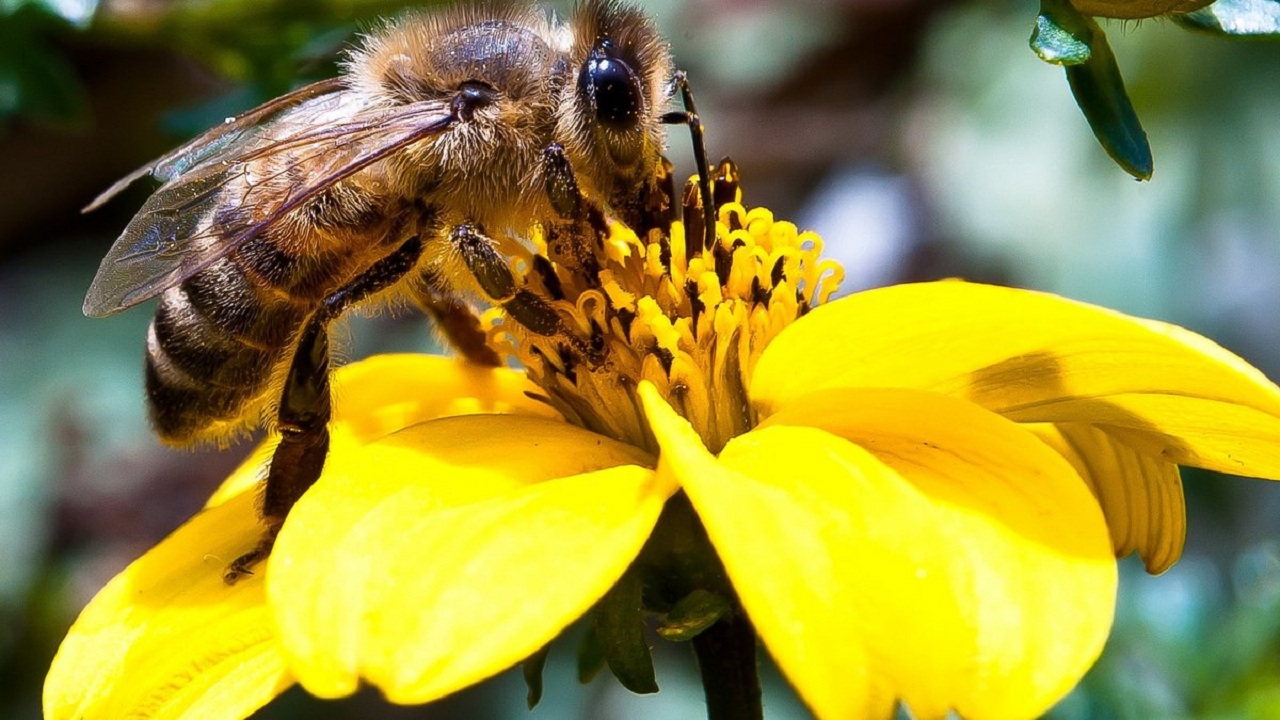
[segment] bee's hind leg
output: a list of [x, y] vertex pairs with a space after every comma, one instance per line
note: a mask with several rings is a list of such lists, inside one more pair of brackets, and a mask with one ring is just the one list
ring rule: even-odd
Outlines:
[[222, 575], [226, 583], [231, 584], [252, 573], [252, 568], [267, 557], [288, 512], [302, 495], [321, 475], [329, 447], [328, 423], [331, 417], [331, 401], [328, 326], [352, 305], [393, 285], [415, 267], [422, 253], [422, 241], [415, 235], [345, 287], [327, 298], [309, 320], [300, 337], [285, 382], [277, 414], [277, 424], [281, 439], [273, 453], [261, 498], [260, 515], [266, 530], [255, 547], [229, 564]]

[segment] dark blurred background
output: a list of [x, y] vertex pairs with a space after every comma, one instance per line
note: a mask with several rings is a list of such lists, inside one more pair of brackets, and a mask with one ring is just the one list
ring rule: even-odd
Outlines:
[[[1280, 378], [1280, 44], [1230, 41], [1195, 35], [1162, 21], [1105, 25], [1155, 154], [1154, 180], [1137, 184], [1106, 158], [1074, 103], [1060, 69], [1040, 62], [1026, 47], [1036, 10], [1032, 3], [937, 0], [661, 1], [648, 4], [694, 84], [713, 156], [731, 155], [743, 168], [746, 200], [820, 232], [850, 273], [846, 291], [903, 280], [957, 276], [1042, 289], [1193, 327]], [[149, 434], [142, 407], [142, 346], [150, 305], [99, 321], [83, 318], [79, 306], [97, 263], [146, 195], [140, 187], [87, 217], [77, 210], [117, 177], [224, 118], [309, 80], [332, 75], [337, 54], [359, 29], [406, 6], [386, 0], [0, 0], [0, 635], [0, 718], [36, 718], [43, 675], [60, 638], [80, 608], [109, 577], [192, 514], [249, 446], [198, 454], [165, 449]], [[1147, 577], [1134, 557], [1123, 562], [1117, 627], [1101, 663], [1051, 715], [1056, 718], [1280, 718], [1280, 486], [1187, 470], [1189, 534], [1184, 560], [1162, 577]], [[582, 688], [574, 677], [574, 639], [566, 638], [551, 651], [544, 700], [532, 717], [635, 718], [705, 717], [692, 660], [676, 646], [658, 654], [659, 696], [633, 697], [604, 675]], [[264, 718], [522, 718], [528, 716], [519, 674], [512, 672], [429, 708], [392, 708], [370, 692], [340, 703], [319, 703], [295, 690], [259, 714]], [[347, 353], [430, 348], [431, 334], [418, 319], [350, 322]], [[765, 688], [769, 718], [807, 717], [775, 672]], [[686, 132], [671, 130], [672, 155], [682, 176], [693, 172]]]

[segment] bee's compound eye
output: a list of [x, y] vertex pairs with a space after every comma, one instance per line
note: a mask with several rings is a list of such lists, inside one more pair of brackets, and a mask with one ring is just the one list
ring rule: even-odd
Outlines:
[[638, 76], [626, 62], [612, 54], [612, 46], [606, 39], [593, 50], [584, 64], [578, 78], [578, 93], [593, 109], [597, 120], [603, 125], [617, 129], [627, 129], [636, 125], [643, 107], [643, 97]]

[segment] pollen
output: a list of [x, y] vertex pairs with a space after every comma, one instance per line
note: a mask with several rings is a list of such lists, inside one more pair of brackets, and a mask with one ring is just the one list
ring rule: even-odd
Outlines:
[[717, 198], [716, 240], [709, 249], [704, 247], [701, 203], [693, 179], [685, 188], [683, 209], [688, 222], [672, 221], [650, 230], [642, 237], [616, 218], [602, 217], [593, 230], [586, 221], [573, 228], [539, 227], [533, 232], [531, 256], [515, 263], [514, 271], [528, 286], [541, 288], [561, 317], [566, 333], [536, 335], [511, 320], [499, 306], [482, 316], [491, 346], [523, 366], [542, 394], [539, 398], [559, 410], [569, 422], [656, 452], [635, 393], [639, 382], [653, 383], [673, 407], [691, 423], [711, 451], [718, 452], [729, 439], [750, 430], [758, 421], [746, 392], [760, 351], [785, 327], [831, 296], [845, 275], [838, 262], [821, 257], [823, 242], [814, 232], [800, 232], [792, 222], [776, 220], [767, 208], [749, 208], [742, 203], [736, 168], [726, 160], [716, 174], [712, 196]]

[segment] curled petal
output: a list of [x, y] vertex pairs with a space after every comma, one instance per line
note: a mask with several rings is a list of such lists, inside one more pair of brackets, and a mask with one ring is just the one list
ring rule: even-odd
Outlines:
[[963, 397], [1019, 422], [1089, 422], [1138, 449], [1170, 461], [1238, 474], [1280, 479], [1280, 390], [1252, 366], [1201, 336], [1171, 325], [1132, 318], [1109, 310], [1038, 292], [953, 281], [886, 287], [854, 295], [819, 308], [785, 330], [763, 353], [751, 384], [751, 396], [762, 414], [773, 413], [800, 395], [828, 387], [910, 387]]
[[[330, 452], [336, 455], [414, 424], [442, 417], [485, 413], [520, 414], [553, 418], [559, 415], [544, 403], [533, 400], [526, 393], [534, 388], [522, 373], [508, 368], [491, 368], [474, 365], [455, 358], [418, 354], [387, 354], [373, 357], [344, 366], [335, 371], [332, 378], [334, 403]], [[220, 487], [208, 501], [208, 505], [216, 505], [255, 484], [262, 478], [278, 437], [274, 436], [261, 444]]]
[[754, 624], [786, 674], [820, 718], [887, 717], [894, 698], [902, 698], [918, 717], [940, 717], [953, 708], [965, 718], [1036, 717], [1074, 686], [1099, 653], [1110, 627], [1116, 582], [1115, 565], [1100, 511], [1084, 485], [1062, 458], [1018, 426], [962, 401], [920, 392], [877, 390], [813, 397], [771, 420], [768, 426], [731, 440], [717, 460], [704, 451], [655, 400], [647, 398], [646, 408], [663, 452], [660, 472], [674, 472], [693, 502]]
[[625, 570], [646, 539], [669, 492], [655, 484], [651, 458], [636, 449], [561, 422], [529, 417], [488, 415], [449, 418], [417, 425], [336, 460], [290, 514], [268, 563], [268, 592], [283, 641], [299, 681], [315, 695], [333, 697], [354, 692], [361, 676], [381, 688], [392, 702], [419, 703], [441, 697], [507, 668], [540, 648], [599, 599]]
[[1048, 413], [1033, 410], [1006, 413], [1013, 419], [1027, 421], [1051, 415], [1055, 422], [1085, 422], [1094, 424], [1114, 438], [1143, 453], [1166, 462], [1199, 467], [1226, 473], [1280, 480], [1280, 418], [1275, 414], [1228, 401], [1154, 393], [1133, 393], [1099, 398], [1078, 398], [1061, 402]]
[[202, 512], [114, 578], [86, 607], [65, 638], [49, 672], [44, 691], [44, 714], [48, 720], [86, 720], [120, 718], [245, 718], [292, 684], [264, 597], [263, 579], [251, 576], [230, 587], [222, 581], [224, 567], [260, 537], [252, 494], [247, 492], [219, 506]]
[[1101, 506], [1107, 521], [1116, 555], [1122, 557], [1137, 550], [1150, 574], [1162, 573], [1177, 562], [1181, 554], [1186, 532], [1185, 500], [1178, 467], [1157, 457], [1137, 452], [1094, 426], [1077, 423], [1029, 424], [1025, 426], [1065, 457], [1088, 484]]

